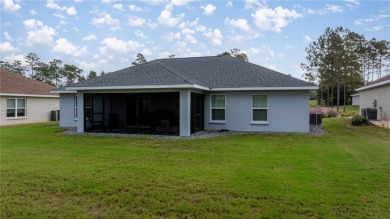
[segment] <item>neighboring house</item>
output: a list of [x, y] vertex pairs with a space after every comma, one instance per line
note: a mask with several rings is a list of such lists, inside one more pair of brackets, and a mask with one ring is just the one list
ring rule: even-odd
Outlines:
[[355, 93], [351, 95], [350, 95], [352, 99], [352, 105], [359, 105], [360, 101], [360, 94], [359, 93]]
[[8, 125], [26, 123], [30, 123], [50, 121], [50, 115], [52, 110], [59, 110], [59, 95], [50, 93], [55, 87], [39, 81], [25, 77], [16, 73], [0, 68], [0, 125]]
[[77, 132], [100, 131], [107, 131], [129, 133], [166, 134], [173, 134], [184, 136], [203, 130], [259, 131], [272, 132], [309, 132], [309, 90], [318, 89], [318, 86], [266, 68], [228, 56], [215, 56], [212, 57], [176, 58], [155, 60], [71, 85], [53, 92], [60, 94], [61, 126], [70, 127], [77, 127]]
[[390, 74], [385, 76], [374, 81], [368, 83], [360, 88], [356, 89], [360, 94], [360, 113], [362, 108], [376, 108], [378, 113], [377, 118], [385, 120], [390, 120]]

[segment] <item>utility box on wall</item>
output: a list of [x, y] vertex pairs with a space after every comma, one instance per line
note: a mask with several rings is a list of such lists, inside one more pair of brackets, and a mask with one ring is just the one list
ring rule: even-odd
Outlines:
[[362, 109], [361, 110], [361, 115], [369, 120], [377, 120], [377, 109], [373, 108], [364, 108]]

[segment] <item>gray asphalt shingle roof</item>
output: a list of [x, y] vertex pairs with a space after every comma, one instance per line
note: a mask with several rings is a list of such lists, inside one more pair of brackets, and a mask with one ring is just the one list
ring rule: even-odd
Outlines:
[[191, 85], [195, 84], [211, 88], [230, 88], [253, 87], [307, 87], [314, 86], [314, 84], [277, 72], [273, 70], [228, 56], [214, 56], [211, 57], [175, 58], [163, 59], [159, 59], [135, 66], [127, 68], [95, 78], [84, 81], [74, 84], [68, 87], [90, 87], [113, 86], [135, 86], [158, 85], [182, 85], [186, 84]]

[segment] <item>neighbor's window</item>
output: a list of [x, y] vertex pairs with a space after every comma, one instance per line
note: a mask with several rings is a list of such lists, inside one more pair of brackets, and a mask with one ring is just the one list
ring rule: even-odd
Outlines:
[[26, 99], [7, 99], [7, 106], [6, 110], [7, 114], [6, 116], [7, 118], [11, 118], [26, 117]]
[[74, 95], [74, 119], [77, 119], [78, 117], [78, 112], [77, 107], [78, 109], [77, 104], [77, 95]]
[[226, 101], [226, 96], [224, 95], [211, 95], [211, 121], [225, 121]]
[[252, 114], [252, 122], [267, 122], [267, 113], [268, 109], [267, 102], [267, 95], [253, 95]]

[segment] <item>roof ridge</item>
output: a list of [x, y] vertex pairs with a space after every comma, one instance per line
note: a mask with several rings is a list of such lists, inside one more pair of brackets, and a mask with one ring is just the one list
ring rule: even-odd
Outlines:
[[193, 84], [197, 84], [192, 81], [184, 77], [176, 72], [172, 69], [166, 65], [160, 62], [158, 61], [160, 60], [155, 60], [156, 63], [167, 70], [172, 73], [178, 77], [182, 79], [188, 83]]
[[223, 56], [214, 55], [216, 56], [197, 56], [185, 57], [181, 57], [165, 58], [155, 59], [154, 61], [159, 60], [163, 60], [178, 59], [187, 59], [200, 58], [198, 59], [205, 58], [218, 58]]

